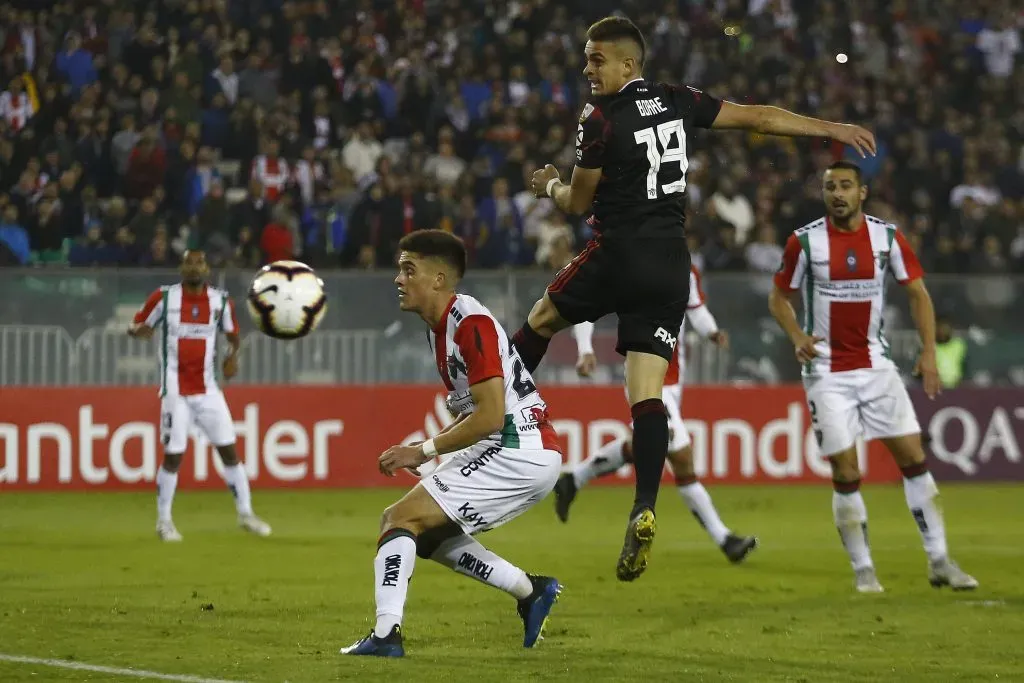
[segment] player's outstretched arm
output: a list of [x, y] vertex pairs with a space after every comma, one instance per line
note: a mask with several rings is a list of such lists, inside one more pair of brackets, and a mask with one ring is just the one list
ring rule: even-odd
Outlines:
[[741, 105], [723, 100], [722, 106], [712, 125], [713, 129], [739, 129], [752, 130], [764, 134], [798, 137], [827, 137], [851, 146], [863, 157], [876, 154], [876, 145], [874, 135], [862, 127], [850, 124], [837, 123], [800, 115], [778, 107], [762, 105]]
[[922, 348], [913, 374], [920, 376], [926, 394], [931, 398], [939, 393], [940, 385], [937, 367], [935, 332], [935, 316], [933, 302], [922, 277], [908, 282], [905, 288], [910, 300], [910, 310], [921, 340]]

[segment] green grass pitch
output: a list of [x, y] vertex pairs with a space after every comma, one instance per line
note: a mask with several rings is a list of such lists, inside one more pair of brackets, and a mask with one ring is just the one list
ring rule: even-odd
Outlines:
[[[725, 521], [738, 531], [758, 534], [762, 545], [742, 567], [730, 566], [693, 520], [671, 487], [662, 488], [658, 533], [649, 571], [633, 584], [618, 584], [613, 574], [632, 490], [592, 488], [581, 493], [568, 526], [557, 522], [550, 497], [525, 516], [481, 538], [483, 543], [526, 570], [557, 575], [567, 587], [549, 622], [546, 638], [531, 652], [521, 649], [521, 627], [512, 598], [422, 560], [417, 562], [406, 612], [406, 659], [386, 660], [341, 657], [336, 651], [367, 632], [373, 613], [372, 558], [379, 514], [401, 491], [254, 491], [255, 509], [275, 527], [270, 539], [251, 538], [236, 529], [232, 503], [227, 492], [179, 493], [174, 514], [185, 543], [161, 544], [153, 534], [155, 499], [151, 493], [0, 494], [0, 652], [194, 676], [258, 682], [375, 681], [794, 681], [1024, 681], [1024, 517], [1019, 486], [944, 486], [942, 497], [953, 555], [983, 584], [974, 594], [932, 590], [926, 580], [926, 561], [899, 485], [866, 488], [873, 554], [885, 595], [860, 596], [853, 591], [851, 571], [831, 520], [829, 487], [718, 487], [711, 491]], [[0, 661], [0, 681], [125, 681], [119, 676]]]

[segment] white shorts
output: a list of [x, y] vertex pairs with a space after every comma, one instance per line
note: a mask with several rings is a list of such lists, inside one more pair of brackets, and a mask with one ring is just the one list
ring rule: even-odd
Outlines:
[[[668, 417], [669, 436], [668, 453], [675, 453], [690, 445], [691, 441], [689, 434], [682, 420], [681, 407], [683, 385], [681, 383], [662, 387], [662, 398]], [[628, 400], [628, 389], [627, 392], [627, 402]]]
[[469, 534], [493, 529], [516, 517], [544, 498], [553, 488], [561, 470], [562, 458], [560, 453], [550, 450], [519, 449], [505, 448], [495, 441], [485, 441], [455, 453], [432, 472], [424, 476], [420, 483], [450, 518]]
[[211, 393], [183, 396], [168, 394], [161, 399], [161, 408], [160, 429], [162, 442], [166, 453], [181, 454], [186, 450], [191, 426], [195, 426], [214, 446], [221, 447], [234, 444], [236, 437], [233, 420], [222, 391], [209, 392]]
[[921, 432], [913, 405], [898, 372], [894, 369], [860, 369], [823, 375], [804, 379], [807, 400], [820, 451], [823, 455], [833, 455], [854, 446], [858, 434], [866, 440], [904, 436]]

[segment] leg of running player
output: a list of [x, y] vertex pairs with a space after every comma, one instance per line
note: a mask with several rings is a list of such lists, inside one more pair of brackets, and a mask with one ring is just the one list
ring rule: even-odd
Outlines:
[[936, 484], [928, 469], [919, 433], [881, 439], [902, 471], [906, 503], [919, 529], [929, 561], [929, 581], [934, 587], [950, 586], [955, 590], [973, 590], [979, 586], [976, 579], [962, 571], [956, 563], [949, 558], [943, 516], [938, 501], [939, 492]]
[[197, 426], [215, 447], [224, 465], [224, 479], [234, 498], [239, 526], [246, 531], [265, 537], [272, 533], [270, 525], [257, 517], [253, 512], [248, 476], [243, 465], [238, 457], [235, 444], [236, 436], [233, 420], [224, 395], [218, 391], [208, 394], [192, 397], [190, 401]]
[[172, 507], [178, 480], [178, 472], [187, 446], [188, 430], [192, 420], [192, 414], [184, 397], [168, 394], [161, 399], [160, 420], [160, 435], [164, 450], [164, 459], [156, 475], [158, 517], [156, 529], [158, 537], [165, 542], [179, 542], [183, 538], [174, 525], [172, 517]]
[[635, 498], [623, 547], [617, 565], [617, 575], [620, 580], [631, 581], [638, 577], [646, 568], [655, 532], [654, 510], [668, 448], [669, 433], [667, 412], [662, 399], [663, 384], [669, 361], [656, 354], [629, 350], [626, 355], [625, 369], [627, 390], [633, 421], [633, 449], [636, 478]]
[[569, 509], [578, 491], [594, 479], [612, 474], [625, 464], [633, 462], [631, 439], [620, 438], [609, 442], [598, 449], [588, 458], [575, 467], [572, 471], [561, 475], [554, 488], [556, 514], [562, 522], [567, 522]]
[[692, 444], [688, 443], [683, 447], [669, 452], [667, 459], [671, 465], [678, 490], [683, 500], [697, 521], [731, 562], [740, 563], [757, 545], [756, 537], [735, 535], [722, 521], [706, 489], [697, 478], [693, 465]]
[[224, 465], [224, 475], [225, 481], [234, 498], [239, 526], [243, 529], [256, 535], [264, 537], [271, 535], [272, 531], [271, 526], [255, 515], [252, 506], [250, 487], [248, 476], [243, 465], [237, 455], [235, 443], [217, 447], [217, 452]]
[[535, 592], [534, 583], [526, 573], [484, 547], [460, 529], [421, 485], [417, 485], [395, 504], [386, 509], [382, 516], [376, 556], [374, 561], [376, 620], [372, 633], [348, 648], [341, 649], [343, 654], [390, 656], [402, 656], [404, 652], [401, 635], [401, 626], [407, 594], [417, 555], [428, 557], [457, 572], [509, 593], [519, 601], [520, 607], [529, 603]]
[[855, 586], [858, 592], [867, 593], [883, 592], [883, 588], [877, 578], [868, 542], [867, 517], [866, 506], [860, 491], [861, 478], [855, 445], [851, 445], [846, 448], [829, 456], [834, 491], [832, 505], [834, 521], [855, 573]]
[[182, 537], [175, 527], [172, 517], [172, 507], [178, 479], [178, 472], [184, 453], [175, 453], [165, 452], [163, 461], [156, 475], [158, 519], [157, 524], [157, 534], [163, 541], [172, 542], [182, 541]]
[[528, 319], [518, 331], [513, 335], [512, 340], [526, 368], [530, 373], [534, 372], [546, 353], [551, 338], [558, 332], [571, 326], [559, 313], [549, 296], [546, 292], [543, 297], [535, 303], [529, 314]]

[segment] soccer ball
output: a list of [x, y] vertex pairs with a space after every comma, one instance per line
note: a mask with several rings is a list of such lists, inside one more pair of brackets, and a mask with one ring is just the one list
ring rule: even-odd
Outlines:
[[323, 282], [309, 266], [298, 261], [282, 260], [264, 266], [252, 280], [247, 295], [247, 305], [251, 318], [260, 331], [271, 337], [279, 339], [296, 339], [306, 336], [318, 326], [326, 310], [326, 298]]

